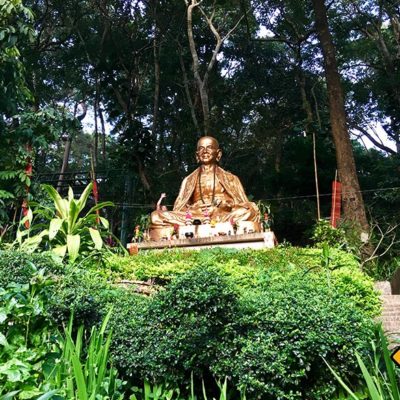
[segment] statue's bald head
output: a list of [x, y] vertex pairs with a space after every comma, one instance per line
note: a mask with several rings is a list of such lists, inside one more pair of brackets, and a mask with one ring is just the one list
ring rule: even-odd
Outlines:
[[221, 158], [222, 154], [221, 150], [219, 149], [219, 145], [218, 141], [214, 138], [210, 136], [204, 136], [199, 139], [197, 145], [196, 158], [199, 163], [204, 164], [214, 164], [218, 163]]
[[198, 149], [200, 145], [201, 147], [201, 144], [207, 141], [209, 141], [213, 142], [217, 150], [218, 148], [219, 150], [219, 142], [214, 137], [208, 136], [204, 136], [200, 138], [197, 143], [197, 147]]

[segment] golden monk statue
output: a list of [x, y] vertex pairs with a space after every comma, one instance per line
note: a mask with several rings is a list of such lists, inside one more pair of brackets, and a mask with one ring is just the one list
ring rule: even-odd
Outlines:
[[239, 178], [217, 166], [222, 154], [217, 139], [206, 135], [200, 139], [197, 144], [196, 159], [201, 166], [183, 180], [179, 194], [174, 204], [173, 211], [169, 211], [158, 209], [151, 214], [151, 230], [155, 230], [176, 225], [186, 225], [197, 219], [203, 223], [212, 221], [237, 223], [241, 221], [253, 221], [258, 232], [260, 218], [258, 208], [255, 203], [249, 202]]

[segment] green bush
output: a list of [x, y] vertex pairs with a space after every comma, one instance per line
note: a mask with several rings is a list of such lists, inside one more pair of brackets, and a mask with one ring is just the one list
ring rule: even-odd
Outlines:
[[113, 321], [114, 341], [112, 351], [114, 362], [129, 376], [147, 379], [154, 383], [188, 384], [191, 371], [196, 376], [206, 378], [212, 375], [222, 378], [228, 376], [236, 387], [245, 388], [249, 398], [284, 399], [331, 399], [337, 386], [322, 360], [323, 356], [338, 370], [355, 379], [354, 350], [363, 353], [370, 337], [372, 321], [352, 298], [343, 293], [332, 276], [330, 282], [316, 279], [314, 275], [296, 271], [287, 275], [271, 274], [250, 290], [238, 290], [231, 277], [221, 269], [204, 265], [192, 269], [172, 282], [166, 289], [150, 299], [141, 300], [133, 296], [121, 306], [117, 305]]
[[136, 375], [154, 382], [182, 383], [189, 380], [191, 372], [196, 376], [204, 376], [209, 370], [210, 363], [215, 357], [222, 338], [230, 336], [232, 322], [236, 319], [237, 295], [229, 281], [216, 270], [211, 268], [199, 267], [178, 278], [169, 285], [166, 290], [159, 293], [146, 303], [138, 301], [134, 297], [125, 309], [115, 308], [116, 318], [113, 322], [114, 332], [113, 354], [116, 364], [129, 375]]
[[60, 261], [50, 253], [30, 254], [18, 251], [4, 251], [0, 250], [0, 287], [5, 287], [11, 282], [23, 284], [29, 283], [32, 276], [36, 270], [45, 269], [47, 274], [59, 274], [64, 271], [64, 267]]
[[102, 277], [92, 271], [87, 271], [75, 268], [71, 268], [57, 283], [53, 291], [49, 302], [48, 311], [52, 318], [59, 325], [65, 325], [69, 321], [72, 311], [74, 315], [75, 324], [89, 327], [99, 323], [115, 297], [121, 289], [111, 285]]
[[[215, 248], [210, 250], [194, 251], [170, 250], [163, 251], [141, 252], [138, 256], [132, 257], [111, 256], [107, 258], [106, 267], [101, 273], [110, 279], [140, 279], [145, 280], [153, 278], [160, 283], [165, 283], [186, 272], [195, 266], [202, 265], [220, 266], [233, 276], [239, 285], [251, 287], [259, 270], [280, 270], [284, 272], [291, 263], [300, 268], [308, 269], [320, 266], [321, 262], [321, 249], [313, 248], [301, 248], [291, 247], [289, 248], [279, 248], [268, 250], [240, 250]], [[359, 263], [353, 255], [337, 249], [331, 249], [332, 264], [338, 266], [346, 266], [353, 269], [359, 269]]]
[[[239, 250], [215, 248], [211, 250], [197, 251], [167, 251], [142, 253], [134, 257], [127, 257], [113, 256], [107, 259], [106, 268], [100, 272], [109, 279], [136, 279], [143, 280], [154, 279], [156, 283], [163, 284], [167, 283], [198, 266], [210, 266], [216, 268], [231, 278], [239, 291], [245, 291], [258, 286], [260, 282], [278, 278], [282, 276], [294, 273], [304, 273], [312, 276], [323, 285], [327, 284], [323, 265], [324, 261], [323, 250], [314, 248], [301, 248], [292, 247], [287, 248], [268, 250]], [[380, 310], [380, 304], [378, 296], [373, 287], [373, 281], [361, 272], [357, 259], [352, 255], [338, 249], [329, 249], [329, 269], [333, 272], [329, 273], [337, 289], [353, 299], [359, 308], [371, 316], [376, 316]]]
[[41, 271], [33, 273], [28, 283], [10, 283], [7, 288], [0, 287], [0, 397], [24, 399], [36, 398], [46, 391], [45, 386], [46, 381], [43, 371], [52, 368], [56, 355], [54, 351], [54, 331], [52, 325], [46, 316], [45, 309], [50, 287], [52, 281]]
[[239, 387], [247, 387], [246, 392], [249, 398], [282, 399], [332, 399], [337, 386], [322, 361], [322, 356], [339, 370], [345, 372], [349, 378], [357, 379], [354, 373], [354, 351], [364, 352], [371, 334], [372, 321], [356, 309], [354, 303], [332, 287], [324, 286], [304, 275], [292, 275], [282, 279], [270, 281], [265, 287], [247, 292], [240, 302], [241, 306], [236, 323], [236, 335], [234, 341], [225, 341], [222, 352], [212, 361], [212, 371], [220, 376], [230, 376]]

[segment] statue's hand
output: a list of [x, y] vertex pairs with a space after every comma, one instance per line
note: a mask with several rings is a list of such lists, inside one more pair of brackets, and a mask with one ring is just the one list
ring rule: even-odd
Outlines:
[[228, 200], [229, 201], [221, 200], [217, 205], [218, 208], [223, 210], [229, 212], [231, 211], [233, 206], [232, 202]]
[[213, 213], [216, 208], [215, 206], [214, 206], [210, 203], [205, 203], [200, 206], [201, 211], [204, 215], [208, 210], [208, 215], [211, 217]]

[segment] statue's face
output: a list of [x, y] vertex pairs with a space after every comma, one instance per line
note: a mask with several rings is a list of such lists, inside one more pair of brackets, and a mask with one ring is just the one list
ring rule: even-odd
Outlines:
[[197, 146], [196, 157], [198, 162], [206, 165], [211, 164], [215, 164], [221, 159], [222, 153], [219, 147], [218, 143], [214, 138], [208, 137], [204, 137], [199, 140]]

